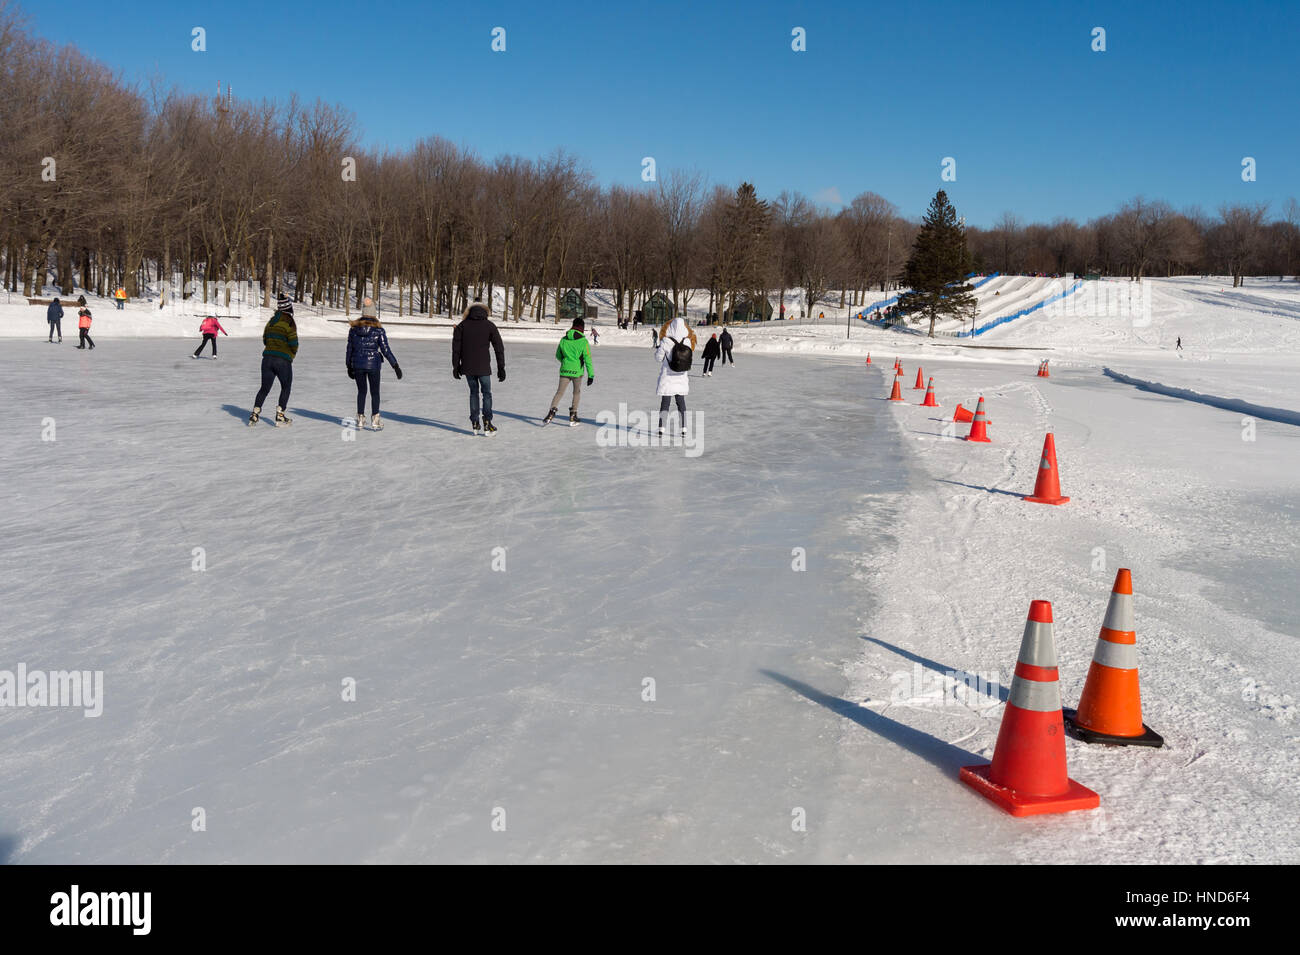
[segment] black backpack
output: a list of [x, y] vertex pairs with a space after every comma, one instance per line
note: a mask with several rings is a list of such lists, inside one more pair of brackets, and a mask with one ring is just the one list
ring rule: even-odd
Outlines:
[[670, 353], [668, 365], [670, 370], [674, 372], [686, 372], [692, 367], [693, 353], [691, 346], [682, 341], [672, 337], [668, 339], [674, 342], [674, 346]]

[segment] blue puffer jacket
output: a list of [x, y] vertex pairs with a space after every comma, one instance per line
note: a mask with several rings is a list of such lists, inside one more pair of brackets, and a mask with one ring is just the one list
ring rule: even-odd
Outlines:
[[60, 321], [63, 315], [63, 310], [58, 299], [54, 299], [47, 308], [47, 321], [50, 322]]
[[351, 326], [347, 343], [346, 364], [353, 369], [367, 371], [379, 369], [384, 358], [393, 366], [398, 365], [389, 346], [386, 333], [376, 320], [370, 319], [362, 319]]

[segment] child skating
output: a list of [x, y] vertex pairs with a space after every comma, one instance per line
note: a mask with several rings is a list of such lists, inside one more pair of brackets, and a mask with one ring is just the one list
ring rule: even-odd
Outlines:
[[371, 428], [376, 431], [382, 430], [383, 426], [380, 416], [380, 383], [383, 361], [387, 359], [399, 381], [403, 374], [390, 348], [385, 331], [377, 318], [377, 310], [372, 300], [367, 298], [363, 304], [361, 318], [351, 323], [345, 358], [348, 376], [355, 381], [357, 389], [356, 429], [364, 429], [366, 396], [369, 389], [371, 408]]
[[193, 354], [192, 358], [199, 359], [210, 339], [212, 347], [212, 358], [217, 359], [217, 332], [229, 336], [215, 316], [207, 316], [200, 325], [200, 331], [203, 337], [201, 343]]
[[582, 380], [585, 373], [588, 387], [595, 383], [589, 344], [584, 335], [584, 318], [575, 318], [570, 329], [557, 346], [556, 357], [560, 362], [559, 383], [549, 410], [544, 419], [543, 426], [552, 421], [566, 391], [571, 385], [572, 393], [569, 420], [571, 428], [579, 425], [578, 410]]
[[79, 336], [80, 342], [77, 348], [82, 349], [88, 348], [93, 351], [95, 345], [90, 335], [90, 330], [92, 322], [92, 316], [89, 308], [81, 308], [78, 313]]

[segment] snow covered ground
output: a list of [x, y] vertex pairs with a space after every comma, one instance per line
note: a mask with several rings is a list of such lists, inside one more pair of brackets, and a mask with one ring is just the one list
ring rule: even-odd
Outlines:
[[[384, 378], [386, 431], [348, 436], [338, 421], [354, 411], [337, 326], [304, 318], [289, 430], [242, 425], [256, 385], [259, 324], [222, 343], [220, 361], [191, 361], [192, 329], [139, 330], [142, 316], [96, 309], [95, 353], [50, 344], [38, 308], [0, 305], [5, 387], [17, 414], [0, 468], [0, 668], [103, 670], [103, 715], [71, 709], [0, 709], [11, 739], [0, 761], [0, 854], [15, 862], [510, 861], [1299, 862], [1300, 663], [1296, 481], [1300, 427], [1136, 388], [1103, 372], [1291, 412], [1300, 411], [1300, 288], [1255, 280], [1236, 291], [1210, 279], [1153, 280], [1152, 313], [1142, 319], [1027, 316], [967, 343], [825, 326], [746, 328], [737, 333], [739, 365], [693, 381], [694, 449], [638, 447], [624, 428], [598, 444], [598, 412], [651, 407], [654, 367], [644, 334], [602, 332], [595, 386], [584, 396], [582, 428], [537, 427], [554, 385], [554, 327], [509, 329], [508, 381], [496, 386], [500, 436], [470, 438], [464, 385], [447, 374], [447, 330], [389, 326], [406, 379]], [[1000, 705], [952, 695], [949, 671], [992, 675], [1007, 687], [1030, 599], [1052, 600], [1065, 703], [1077, 701], [1117, 567], [1133, 569], [1145, 721], [1167, 738], [1164, 750], [1068, 746], [1071, 776], [1100, 793], [1101, 810], [1025, 821], [1006, 817], [957, 781], [957, 768], [991, 757]], [[1055, 431], [1065, 507], [1025, 504], [1047, 429]], [[982, 393], [990, 407], [992, 445], [953, 440], [947, 414]], [[939, 414], [910, 389], [918, 362], [937, 383]], [[893, 355], [903, 355], [906, 405], [885, 402]], [[206, 811], [206, 832], [191, 831], [195, 808]], [[1045, 356], [1053, 377], [1033, 376]]]

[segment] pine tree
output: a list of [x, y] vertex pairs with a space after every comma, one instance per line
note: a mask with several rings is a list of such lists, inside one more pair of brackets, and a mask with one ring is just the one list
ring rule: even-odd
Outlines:
[[969, 273], [971, 260], [964, 230], [945, 192], [940, 190], [931, 202], [903, 273], [904, 284], [910, 289], [899, 296], [898, 305], [905, 313], [918, 312], [929, 315], [929, 337], [933, 337], [936, 320], [940, 316], [964, 317], [974, 312], [975, 302], [971, 285], [965, 283], [965, 276]]

